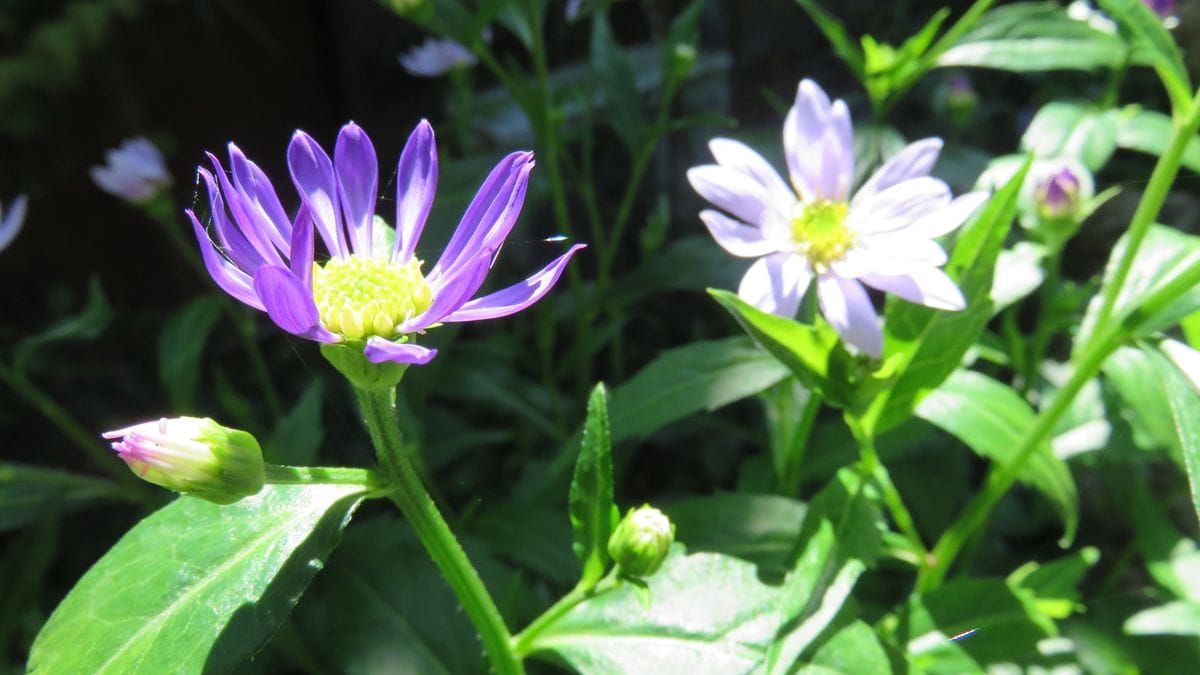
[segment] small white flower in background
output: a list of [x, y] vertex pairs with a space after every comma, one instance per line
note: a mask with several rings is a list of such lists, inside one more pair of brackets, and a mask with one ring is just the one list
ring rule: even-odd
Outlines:
[[953, 281], [939, 268], [948, 260], [945, 251], [933, 239], [958, 228], [990, 195], [978, 191], [953, 199], [947, 183], [929, 176], [943, 144], [935, 137], [908, 145], [877, 170], [851, 198], [851, 184], [854, 173], [853, 133], [848, 109], [842, 100], [832, 102], [815, 82], [803, 80], [784, 124], [783, 139], [791, 186], [757, 152], [736, 140], [717, 138], [709, 143], [717, 164], [694, 167], [688, 171], [688, 180], [700, 195], [734, 217], [709, 209], [699, 215], [719, 245], [737, 257], [758, 258], [740, 282], [739, 297], [763, 311], [793, 318], [809, 286], [815, 281], [821, 312], [847, 343], [876, 358], [882, 354], [882, 329], [864, 284], [922, 305], [945, 310], [963, 310], [966, 301]]
[[[478, 62], [477, 57], [463, 45], [453, 40], [430, 38], [421, 44], [398, 56], [399, 63], [412, 75], [424, 77], [439, 77], [458, 67], [472, 67]], [[489, 37], [485, 32], [485, 40]]]
[[132, 203], [144, 203], [173, 183], [161, 153], [151, 142], [142, 136], [124, 140], [120, 146], [106, 151], [106, 165], [91, 167], [90, 174], [94, 182], [104, 191]]
[[23, 226], [27, 208], [27, 197], [23, 194], [17, 196], [11, 201], [6, 209], [0, 203], [0, 251], [6, 250]]

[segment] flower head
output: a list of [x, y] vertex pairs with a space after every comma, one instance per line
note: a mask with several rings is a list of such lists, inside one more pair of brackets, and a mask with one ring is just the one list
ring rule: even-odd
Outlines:
[[[209, 273], [223, 290], [247, 305], [266, 312], [277, 325], [293, 334], [327, 344], [341, 343], [361, 350], [371, 363], [424, 364], [437, 352], [412, 342], [413, 337], [435, 324], [474, 321], [509, 316], [535, 303], [554, 285], [571, 256], [584, 245], [576, 245], [524, 282], [474, 299], [496, 255], [520, 214], [533, 161], [532, 152], [514, 152], [499, 162], [479, 189], [437, 262], [427, 273], [415, 252], [433, 201], [439, 171], [433, 127], [423, 120], [410, 135], [398, 163], [394, 238], [387, 222], [375, 212], [379, 168], [373, 144], [361, 128], [350, 122], [340, 130], [332, 160], [312, 137], [301, 131], [295, 132], [287, 153], [291, 176], [302, 202], [294, 216], [288, 217], [267, 175], [232, 143], [228, 146], [232, 173], [228, 176], [216, 156], [209, 155], [214, 171], [198, 168], [208, 193], [216, 238], [213, 243], [193, 211], [188, 210]], [[331, 256], [323, 262], [314, 261], [314, 227]]]
[[659, 569], [667, 557], [675, 535], [675, 527], [661, 511], [648, 505], [630, 509], [614, 530], [607, 543], [607, 549], [611, 558], [617, 563], [623, 574], [635, 577], [651, 576]]
[[207, 418], [180, 417], [147, 422], [104, 433], [103, 438], [117, 440], [110, 445], [133, 471], [144, 480], [174, 491], [203, 498], [221, 504], [228, 504], [258, 493], [265, 483], [264, 462], [259, 444], [251, 434], [238, 430], [226, 428]]
[[729, 214], [707, 209], [699, 215], [719, 245], [735, 256], [757, 258], [739, 285], [739, 297], [762, 310], [789, 318], [795, 314], [808, 288], [815, 280], [821, 312], [847, 343], [874, 357], [882, 354], [882, 330], [864, 285], [897, 295], [906, 300], [939, 309], [960, 310], [966, 305], [960, 290], [940, 268], [947, 260], [946, 252], [932, 239], [958, 228], [987, 198], [987, 193], [972, 193], [952, 199], [948, 185], [928, 175], [943, 145], [938, 138], [925, 139], [907, 146], [878, 169], [851, 197], [851, 184], [854, 173], [853, 135], [848, 108], [842, 100], [831, 101], [816, 83], [804, 79], [784, 125], [783, 139], [790, 185], [757, 153], [736, 140], [717, 138], [709, 143], [717, 164], [694, 167], [688, 171], [689, 181], [700, 195]]
[[456, 68], [474, 66], [478, 61], [477, 57], [463, 45], [453, 40], [445, 39], [428, 38], [425, 42], [400, 55], [398, 59], [406, 71], [415, 76], [428, 77], [439, 77]]
[[141, 203], [149, 200], [173, 182], [161, 153], [151, 142], [143, 137], [136, 137], [124, 141], [121, 145], [106, 152], [106, 164], [91, 167], [90, 174], [97, 186], [111, 194], [132, 203]]
[[1041, 217], [1050, 220], [1060, 219], [1073, 215], [1080, 205], [1080, 180], [1069, 167], [1064, 166], [1059, 170], [1043, 178], [1037, 185], [1035, 189], [1035, 198], [1038, 211]]
[[6, 209], [0, 203], [0, 251], [6, 249], [16, 237], [23, 225], [27, 209], [27, 197], [22, 194], [13, 199]]

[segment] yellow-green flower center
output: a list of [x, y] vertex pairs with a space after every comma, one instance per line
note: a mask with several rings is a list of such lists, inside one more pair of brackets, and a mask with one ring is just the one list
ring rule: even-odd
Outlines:
[[845, 224], [845, 219], [848, 212], [848, 203], [828, 200], [821, 200], [815, 202], [801, 205], [797, 214], [791, 219], [791, 234], [798, 254], [806, 256], [814, 268], [820, 269], [828, 266], [830, 262], [841, 259], [854, 243], [854, 234]]
[[314, 298], [322, 324], [329, 330], [351, 339], [362, 339], [373, 335], [391, 339], [397, 334], [396, 326], [423, 312], [432, 304], [433, 296], [432, 291], [420, 270], [420, 261], [414, 258], [405, 264], [395, 264], [386, 259], [353, 255], [345, 258], [332, 258], [323, 265], [314, 264], [313, 279]]

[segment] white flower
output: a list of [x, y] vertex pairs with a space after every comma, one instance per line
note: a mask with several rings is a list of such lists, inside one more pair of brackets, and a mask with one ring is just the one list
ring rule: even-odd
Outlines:
[[161, 153], [151, 142], [143, 137], [135, 137], [124, 141], [121, 145], [106, 152], [106, 165], [90, 167], [90, 175], [97, 186], [111, 194], [132, 203], [146, 202], [173, 182]]
[[941, 139], [929, 138], [909, 145], [881, 166], [850, 199], [854, 171], [853, 134], [848, 108], [842, 100], [831, 102], [819, 85], [807, 79], [800, 83], [794, 104], [785, 120], [783, 138], [791, 186], [756, 152], [736, 140], [717, 138], [709, 143], [717, 163], [689, 169], [688, 180], [700, 195], [732, 216], [710, 209], [699, 214], [718, 244], [737, 257], [758, 258], [740, 282], [739, 297], [760, 309], [784, 317], [794, 316], [810, 284], [815, 280], [821, 313], [849, 344], [874, 357], [882, 355], [882, 332], [865, 285], [897, 295], [906, 300], [939, 309], [960, 310], [966, 306], [960, 290], [940, 268], [947, 260], [946, 252], [933, 239], [959, 227], [989, 196], [981, 191], [954, 198], [945, 182], [928, 176], [942, 147]]
[[8, 247], [21, 229], [25, 218], [27, 207], [27, 197], [22, 194], [13, 199], [6, 210], [0, 204], [0, 252]]
[[429, 38], [424, 43], [397, 57], [400, 63], [411, 75], [426, 77], [438, 77], [457, 67], [465, 67], [474, 66], [478, 61], [477, 57], [463, 45], [453, 40]]

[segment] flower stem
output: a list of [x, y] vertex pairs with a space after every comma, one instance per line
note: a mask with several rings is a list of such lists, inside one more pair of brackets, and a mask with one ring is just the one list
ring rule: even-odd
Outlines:
[[891, 479], [888, 471], [879, 458], [875, 445], [873, 434], [857, 418], [847, 415], [845, 419], [859, 447], [860, 457], [865, 473], [871, 477], [881, 491], [884, 502], [901, 533], [906, 537], [913, 551], [923, 558], [927, 555], [927, 550], [916, 527], [915, 522]]
[[607, 592], [617, 587], [618, 583], [616, 566], [603, 578], [593, 586], [578, 585], [549, 608], [512, 639], [513, 649], [519, 656], [523, 657], [536, 650], [536, 639], [541, 633], [582, 602]]
[[493, 671], [500, 675], [520, 675], [524, 672], [522, 664], [512, 646], [509, 632], [499, 611], [479, 576], [423, 485], [403, 444], [399, 429], [395, 405], [395, 392], [394, 388], [368, 389], [355, 387], [355, 395], [391, 490], [388, 496], [400, 509], [436, 565], [454, 592], [480, 635]]
[[376, 472], [366, 469], [351, 467], [301, 467], [278, 465], [267, 463], [265, 467], [266, 484], [337, 484], [360, 485], [367, 488], [379, 489], [384, 487]]
[[152, 505], [159, 503], [151, 489], [120, 462], [115, 460], [115, 455], [100, 443], [97, 435], [88, 431], [61, 406], [22, 373], [0, 361], [0, 380], [34, 407], [64, 435], [83, 451], [96, 466], [130, 491], [130, 496], [141, 504]]

